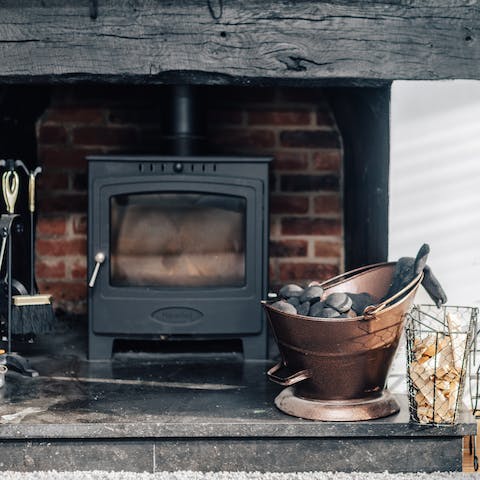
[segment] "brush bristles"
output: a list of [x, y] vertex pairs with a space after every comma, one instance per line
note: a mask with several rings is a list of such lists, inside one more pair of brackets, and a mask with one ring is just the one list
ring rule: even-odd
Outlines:
[[55, 316], [52, 304], [51, 303], [46, 304], [17, 306], [13, 304], [12, 309], [12, 334], [17, 335], [38, 334], [49, 333], [54, 329], [55, 321]]

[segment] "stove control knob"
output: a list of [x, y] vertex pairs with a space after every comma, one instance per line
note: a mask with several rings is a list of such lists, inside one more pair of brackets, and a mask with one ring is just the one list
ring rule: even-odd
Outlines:
[[183, 170], [183, 164], [179, 162], [178, 162], [174, 164], [173, 167], [174, 172], [179, 173], [181, 173]]

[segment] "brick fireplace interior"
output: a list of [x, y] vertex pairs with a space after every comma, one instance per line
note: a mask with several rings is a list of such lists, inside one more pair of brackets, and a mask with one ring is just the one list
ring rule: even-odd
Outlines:
[[[253, 88], [233, 87], [203, 87], [208, 107], [208, 153], [222, 155], [267, 155], [275, 157], [271, 166], [270, 195], [270, 289], [274, 290], [282, 283], [294, 281], [303, 282], [330, 277], [345, 269], [342, 194], [342, 170], [343, 150], [342, 137], [330, 105], [328, 92], [319, 88]], [[86, 313], [87, 191], [87, 155], [108, 153], [161, 154], [160, 139], [162, 128], [161, 86], [96, 86], [55, 86], [50, 91], [48, 105], [36, 123], [36, 135], [38, 162], [44, 169], [38, 187], [39, 209], [37, 231], [37, 278], [41, 292], [53, 294], [57, 311], [82, 315]]]

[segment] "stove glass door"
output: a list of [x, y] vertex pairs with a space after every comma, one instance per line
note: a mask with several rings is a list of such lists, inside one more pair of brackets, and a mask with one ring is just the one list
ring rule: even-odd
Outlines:
[[238, 196], [200, 193], [169, 192], [165, 193], [140, 193], [115, 195], [110, 198], [110, 282], [111, 286], [187, 287], [236, 287], [245, 285], [246, 199]]

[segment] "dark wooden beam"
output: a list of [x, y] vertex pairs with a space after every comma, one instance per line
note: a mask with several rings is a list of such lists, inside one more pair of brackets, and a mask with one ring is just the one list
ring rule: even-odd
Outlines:
[[345, 268], [349, 270], [364, 265], [386, 261], [388, 254], [389, 152], [390, 86], [375, 88], [334, 88], [329, 90], [330, 101], [342, 137], [344, 154], [343, 171], [343, 181]]
[[34, 81], [43, 82], [66, 81], [105, 81], [165, 83], [183, 82], [211, 84], [328, 84], [333, 80], [352, 85], [378, 85], [394, 79], [480, 79], [480, 8], [477, 2], [454, 0], [387, 0], [381, 1], [333, 0], [329, 1], [245, 0], [185, 0], [174, 1], [133, 0], [7, 0], [0, 2], [0, 82]]

